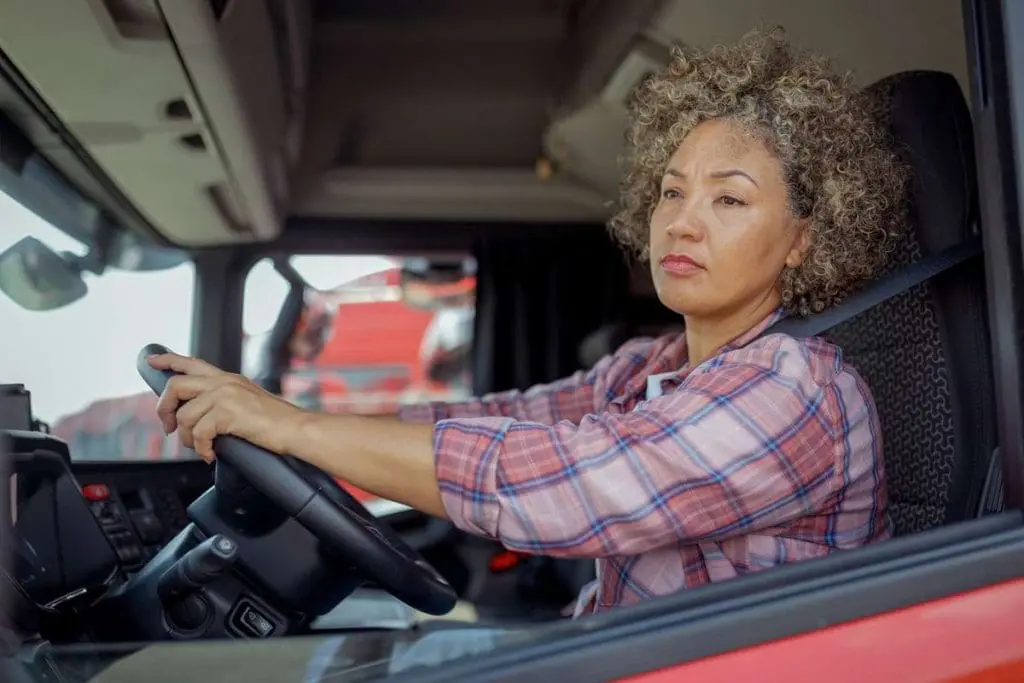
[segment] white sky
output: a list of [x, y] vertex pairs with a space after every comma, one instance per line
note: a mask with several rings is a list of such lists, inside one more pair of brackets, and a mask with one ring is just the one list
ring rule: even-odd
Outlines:
[[[35, 417], [52, 423], [62, 416], [82, 409], [94, 400], [128, 395], [147, 390], [134, 368], [136, 354], [146, 343], [157, 342], [184, 353], [189, 351], [193, 287], [193, 267], [188, 263], [167, 271], [140, 273], [109, 271], [101, 277], [86, 275], [89, 292], [85, 297], [65, 308], [43, 312], [25, 311], [0, 292], [0, 383], [23, 383], [31, 393]], [[0, 192], [0, 252], [30, 234], [55, 250], [82, 253], [83, 246], [51, 226]], [[286, 289], [282, 280], [267, 262], [256, 265], [246, 282], [245, 328], [250, 334], [265, 331], [272, 324]], [[377, 257], [327, 257], [299, 257], [297, 267], [315, 287], [331, 287], [390, 266], [391, 261]]]

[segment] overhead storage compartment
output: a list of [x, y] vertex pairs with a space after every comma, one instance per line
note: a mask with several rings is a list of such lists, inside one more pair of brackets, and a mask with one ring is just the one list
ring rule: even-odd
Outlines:
[[310, 24], [309, 4], [301, 0], [263, 2], [191, 0], [36, 0], [5, 4], [0, 32], [0, 48], [85, 150], [137, 208], [141, 214], [170, 239], [186, 246], [273, 238], [279, 233], [289, 202], [290, 174], [300, 144]]

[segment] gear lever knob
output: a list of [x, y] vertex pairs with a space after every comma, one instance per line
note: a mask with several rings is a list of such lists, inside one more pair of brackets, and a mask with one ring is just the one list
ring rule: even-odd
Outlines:
[[220, 577], [233, 566], [237, 558], [237, 544], [225, 536], [218, 534], [207, 539], [189, 551], [170, 567], [158, 580], [157, 591], [161, 601], [167, 604], [195, 592]]

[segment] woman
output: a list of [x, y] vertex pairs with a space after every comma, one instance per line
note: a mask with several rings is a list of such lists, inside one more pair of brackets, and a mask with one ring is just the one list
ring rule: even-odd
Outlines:
[[613, 236], [648, 260], [660, 301], [685, 319], [685, 334], [630, 342], [588, 371], [555, 383], [458, 404], [411, 407], [395, 421], [305, 412], [203, 362], [171, 355], [151, 358], [151, 365], [185, 374], [171, 381], [157, 408], [164, 427], [211, 460], [214, 435], [231, 434], [304, 460], [362, 489], [453, 521], [467, 531], [497, 539], [509, 548], [555, 556], [597, 558], [598, 579], [577, 603], [576, 614], [595, 612], [769, 567], [881, 540], [889, 535], [879, 425], [869, 390], [837, 348], [822, 340], [760, 334], [785, 314], [805, 315], [833, 305], [882, 266], [901, 229], [906, 174], [849, 78], [833, 76], [821, 60], [795, 52], [779, 34], [752, 34], [734, 47], [676, 53], [665, 71], [641, 84], [633, 104], [622, 208], [610, 223]]

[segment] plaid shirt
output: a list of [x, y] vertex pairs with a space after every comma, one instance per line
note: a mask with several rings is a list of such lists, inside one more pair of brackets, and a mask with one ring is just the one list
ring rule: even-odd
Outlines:
[[[782, 315], [777, 312], [701, 365], [688, 365], [684, 335], [630, 341], [586, 372], [523, 392], [505, 392], [462, 403], [409, 406], [401, 411], [402, 420], [434, 422], [436, 469], [443, 502], [453, 522], [462, 530], [496, 539], [510, 549], [557, 557], [597, 558], [597, 580], [580, 595], [575, 614], [601, 610], [770, 567], [860, 546], [889, 536], [879, 422], [869, 390], [857, 373], [844, 363], [839, 349], [819, 338], [797, 339], [777, 333], [756, 338]], [[661, 373], [661, 396], [648, 398], [647, 377]]]

